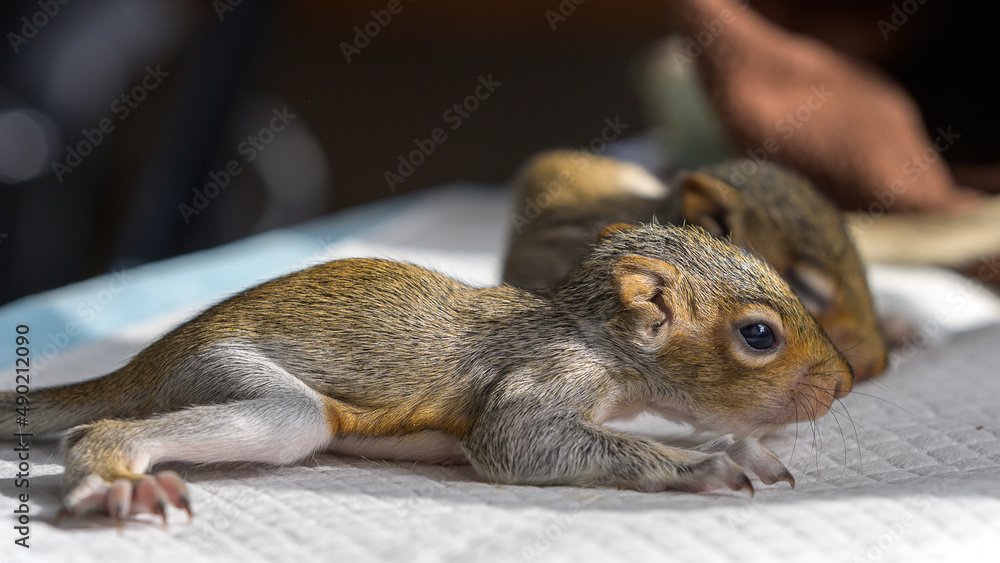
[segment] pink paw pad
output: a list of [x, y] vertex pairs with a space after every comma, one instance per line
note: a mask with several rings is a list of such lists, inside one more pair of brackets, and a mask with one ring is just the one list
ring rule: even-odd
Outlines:
[[190, 519], [192, 515], [187, 487], [179, 475], [174, 471], [167, 470], [133, 481], [122, 477], [109, 484], [96, 475], [89, 475], [67, 495], [56, 518], [57, 523], [62, 517], [70, 517], [95, 512], [100, 512], [113, 518], [119, 525], [130, 516], [141, 514], [152, 514], [161, 517], [165, 526], [167, 522], [166, 508], [169, 504], [186, 511]]

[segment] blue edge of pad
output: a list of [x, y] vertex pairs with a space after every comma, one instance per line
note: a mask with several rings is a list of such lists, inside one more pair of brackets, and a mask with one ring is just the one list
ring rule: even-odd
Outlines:
[[[325, 248], [345, 238], [378, 227], [419, 202], [419, 193], [370, 204], [298, 225], [256, 235], [214, 248], [110, 273], [14, 301], [0, 308], [0, 326], [9, 331], [13, 343], [16, 326], [29, 326], [29, 340], [33, 356], [57, 353], [125, 332], [130, 328], [198, 305], [203, 308], [261, 282], [304, 267], [321, 254]], [[0, 371], [15, 367], [16, 346], [0, 346]]]

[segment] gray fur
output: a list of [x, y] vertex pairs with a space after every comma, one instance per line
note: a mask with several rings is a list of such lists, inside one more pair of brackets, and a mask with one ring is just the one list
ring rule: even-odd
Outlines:
[[[480, 475], [504, 483], [614, 485], [645, 490], [751, 488], [744, 471], [726, 453], [682, 450], [600, 426], [608, 417], [649, 409], [672, 413], [712, 431], [750, 437], [786, 423], [788, 400], [808, 400], [796, 391], [803, 377], [837, 377], [838, 387], [819, 379], [809, 385], [829, 385], [828, 397], [850, 388], [850, 368], [776, 274], [760, 260], [698, 229], [652, 225], [610, 234], [562, 283], [546, 291], [531, 292], [506, 286], [478, 290], [416, 266], [380, 260], [338, 260], [278, 278], [222, 302], [158, 340], [121, 369], [97, 381], [38, 393], [32, 405], [51, 430], [88, 422], [71, 430], [64, 441], [69, 483], [93, 488], [92, 474], [109, 484], [117, 479], [139, 480], [157, 460], [292, 462], [322, 448], [342, 446], [349, 451], [363, 443], [398, 444], [401, 456], [438, 458], [449, 449], [430, 439], [426, 455], [414, 450], [422, 441], [396, 440], [432, 431], [452, 436]], [[748, 315], [766, 314], [786, 330], [784, 347], [771, 353], [777, 366], [745, 365], [731, 324]], [[623, 282], [617, 266], [630, 260], [651, 271]], [[638, 283], [638, 301], [621, 292]], [[10, 412], [2, 412], [0, 426], [11, 425]], [[772, 462], [757, 464], [779, 475]]]

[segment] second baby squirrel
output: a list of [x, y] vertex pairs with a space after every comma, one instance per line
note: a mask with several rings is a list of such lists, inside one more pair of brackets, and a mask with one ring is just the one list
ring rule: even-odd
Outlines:
[[878, 323], [862, 263], [836, 209], [805, 178], [772, 163], [752, 163], [756, 171], [743, 177], [738, 187], [728, 178], [744, 161], [731, 161], [685, 173], [669, 187], [637, 165], [579, 151], [555, 150], [531, 158], [516, 178], [514, 227], [502, 273], [504, 282], [535, 290], [556, 283], [585, 254], [602, 228], [614, 222], [647, 222], [655, 216], [660, 221], [698, 225], [759, 255], [780, 273], [840, 349], [847, 354], [858, 380], [879, 374], [887, 363], [887, 345]]
[[[852, 368], [774, 270], [756, 257], [693, 226], [618, 225], [607, 228], [599, 244], [558, 284], [534, 293], [508, 286], [477, 289], [418, 266], [376, 259], [345, 259], [315, 266], [259, 285], [223, 301], [159, 339], [117, 371], [92, 381], [31, 392], [32, 431], [36, 436], [69, 428], [63, 439], [67, 485], [63, 514], [101, 511], [119, 520], [138, 513], [164, 514], [168, 503], [189, 510], [187, 488], [176, 472], [150, 470], [163, 461], [293, 463], [321, 449], [382, 459], [438, 461], [467, 459], [482, 477], [497, 483], [603, 485], [645, 490], [752, 489], [747, 472], [768, 484], [794, 480], [783, 464], [755, 438], [790, 423], [820, 417], [853, 387]], [[601, 426], [606, 421], [649, 410], [721, 436], [695, 449], [683, 449]], [[14, 393], [0, 393], [0, 434], [11, 436]]]

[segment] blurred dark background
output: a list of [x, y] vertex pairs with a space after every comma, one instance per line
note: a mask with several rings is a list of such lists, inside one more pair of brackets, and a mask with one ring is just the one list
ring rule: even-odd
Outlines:
[[[504, 182], [529, 155], [545, 148], [585, 145], [601, 133], [606, 117], [628, 124], [626, 138], [648, 130], [634, 86], [637, 58], [670, 30], [668, 2], [573, 0], [477, 2], [450, 0], [382, 0], [353, 2], [221, 0], [6, 0], [0, 8], [0, 28], [6, 39], [0, 50], [0, 303], [97, 274], [208, 247], [354, 205], [457, 180]], [[997, 116], [993, 79], [997, 50], [988, 22], [974, 2], [928, 3], [887, 42], [875, 22], [891, 13], [893, 2], [798, 3], [769, 0], [751, 4], [786, 27], [816, 36], [853, 55], [875, 61], [919, 95], [931, 123], [954, 123], [959, 131], [994, 143], [962, 143], [995, 155]], [[438, 127], [448, 136], [402, 181], [388, 187], [385, 172], [399, 173], [399, 157], [419, 149]], [[472, 112], [445, 112], [479, 92]]]

